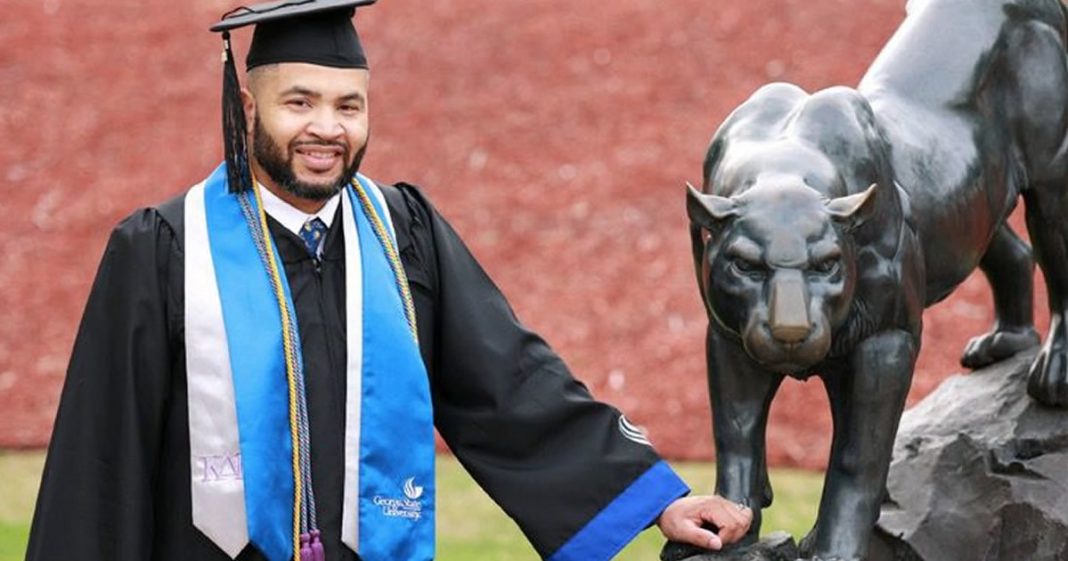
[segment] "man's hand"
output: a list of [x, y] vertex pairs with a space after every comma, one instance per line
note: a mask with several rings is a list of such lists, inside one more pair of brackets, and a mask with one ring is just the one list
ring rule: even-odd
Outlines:
[[[657, 524], [665, 537], [672, 541], [686, 543], [706, 549], [719, 550], [726, 544], [734, 542], [742, 538], [748, 530], [753, 518], [752, 510], [745, 505], [737, 504], [718, 496], [693, 496], [678, 499], [666, 508], [657, 520]], [[717, 527], [719, 532], [713, 532], [701, 526], [708, 524]]]

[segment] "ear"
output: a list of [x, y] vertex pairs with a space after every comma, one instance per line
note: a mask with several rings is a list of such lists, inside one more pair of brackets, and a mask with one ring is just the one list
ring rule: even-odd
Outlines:
[[687, 212], [691, 222], [695, 225], [708, 230], [715, 228], [719, 222], [738, 214], [737, 206], [733, 200], [729, 198], [713, 195], [704, 194], [700, 192], [687, 181]]
[[859, 226], [867, 216], [873, 204], [877, 184], [873, 183], [869, 188], [862, 192], [830, 200], [825, 204], [829, 213], [836, 222], [844, 225], [849, 229]]
[[242, 88], [241, 93], [241, 98], [246, 118], [246, 126], [251, 129], [251, 125], [254, 121], [256, 116], [256, 107], [255, 100], [251, 92], [246, 88]]

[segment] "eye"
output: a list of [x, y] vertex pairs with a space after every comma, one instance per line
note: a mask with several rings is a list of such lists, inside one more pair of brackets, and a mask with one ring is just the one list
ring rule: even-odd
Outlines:
[[300, 97], [295, 99], [291, 99], [286, 101], [286, 105], [292, 108], [297, 109], [306, 109], [312, 107], [309, 101]]
[[765, 266], [761, 262], [738, 256], [730, 257], [730, 266], [733, 270], [742, 275], [753, 277], [763, 276], [766, 271]]
[[837, 272], [840, 267], [840, 259], [836, 255], [831, 257], [825, 258], [812, 265], [811, 270], [817, 273], [825, 275], [831, 275]]

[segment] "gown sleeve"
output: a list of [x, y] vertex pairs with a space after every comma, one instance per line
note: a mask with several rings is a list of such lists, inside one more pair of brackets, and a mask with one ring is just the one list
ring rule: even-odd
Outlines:
[[543, 339], [520, 323], [506, 300], [453, 229], [415, 187], [401, 185], [413, 214], [411, 236], [420, 266], [410, 267], [424, 354], [430, 373], [436, 427], [455, 455], [484, 490], [516, 521], [541, 557], [555, 561], [593, 561], [610, 559], [658, 516], [669, 503], [688, 492], [688, 488], [615, 408], [595, 400]]
[[154, 487], [174, 341], [170, 287], [166, 280], [173, 265], [181, 262], [173, 232], [154, 210], [141, 210], [125, 220], [113, 231], [93, 285], [75, 343], [51, 439], [28, 544], [27, 561], [74, 559], [82, 561], [141, 561], [152, 558], [154, 511]]

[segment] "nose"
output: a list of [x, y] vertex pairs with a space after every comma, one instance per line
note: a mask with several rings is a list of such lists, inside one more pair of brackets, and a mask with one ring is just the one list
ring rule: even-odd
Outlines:
[[801, 270], [782, 270], [775, 273], [771, 280], [769, 320], [769, 326], [772, 336], [778, 341], [788, 344], [794, 344], [805, 340], [811, 332], [811, 324], [808, 312], [809, 299]]
[[308, 126], [308, 132], [322, 139], [335, 139], [342, 136], [345, 131], [340, 121], [332, 111], [325, 109], [318, 111]]

